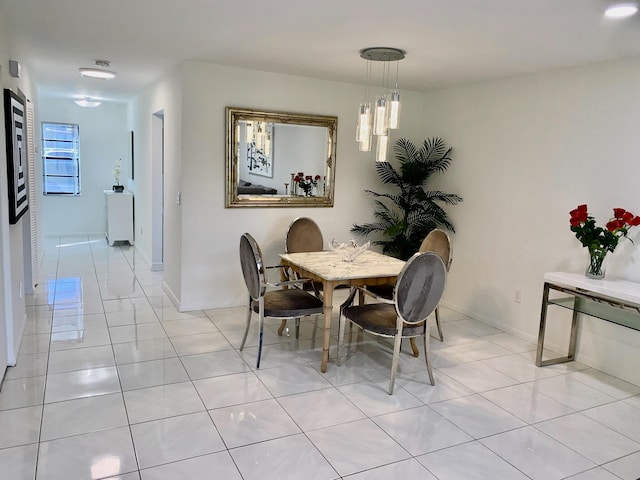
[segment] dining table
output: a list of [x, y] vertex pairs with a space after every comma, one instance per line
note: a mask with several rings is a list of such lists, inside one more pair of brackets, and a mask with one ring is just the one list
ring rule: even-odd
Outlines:
[[335, 287], [343, 285], [350, 286], [378, 285], [395, 284], [398, 275], [405, 264], [404, 261], [370, 250], [366, 250], [352, 260], [347, 260], [348, 252], [330, 250], [324, 251], [280, 254], [282, 265], [297, 273], [299, 277], [322, 283], [323, 289], [323, 316], [324, 320], [323, 333], [323, 348], [320, 372], [325, 373], [328, 365], [331, 327], [333, 308], [333, 295]]

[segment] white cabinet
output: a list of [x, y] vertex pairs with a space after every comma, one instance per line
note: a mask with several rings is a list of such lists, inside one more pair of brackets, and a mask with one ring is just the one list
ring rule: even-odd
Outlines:
[[130, 192], [123, 192], [117, 193], [110, 190], [105, 190], [107, 224], [106, 233], [107, 240], [110, 246], [113, 246], [116, 241], [128, 241], [132, 246], [134, 242], [133, 231], [133, 194]]

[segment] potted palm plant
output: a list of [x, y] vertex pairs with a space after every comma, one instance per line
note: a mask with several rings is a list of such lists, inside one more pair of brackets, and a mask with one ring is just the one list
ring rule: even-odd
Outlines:
[[418, 148], [408, 140], [401, 137], [394, 146], [394, 154], [399, 163], [398, 171], [391, 163], [386, 162], [376, 163], [376, 170], [382, 183], [394, 187], [395, 193], [379, 193], [369, 190], [364, 190], [376, 199], [375, 223], [355, 224], [350, 231], [363, 236], [378, 234], [383, 238], [372, 241], [377, 245], [381, 245], [384, 253], [405, 260], [417, 252], [425, 236], [435, 228], [443, 228], [455, 232], [454, 226], [449, 220], [442, 205], [455, 205], [464, 200], [459, 195], [445, 193], [438, 190], [427, 190], [426, 185], [434, 173], [444, 173], [450, 165], [452, 148], [447, 146], [441, 138], [434, 137], [424, 141], [422, 147]]

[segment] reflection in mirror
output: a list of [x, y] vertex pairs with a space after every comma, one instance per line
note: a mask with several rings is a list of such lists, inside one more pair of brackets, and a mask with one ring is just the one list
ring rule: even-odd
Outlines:
[[227, 131], [226, 154], [226, 207], [246, 206], [250, 207], [273, 206], [281, 207], [320, 206], [333, 206], [333, 195], [337, 126], [337, 117], [317, 115], [259, 111], [227, 107], [226, 111]]

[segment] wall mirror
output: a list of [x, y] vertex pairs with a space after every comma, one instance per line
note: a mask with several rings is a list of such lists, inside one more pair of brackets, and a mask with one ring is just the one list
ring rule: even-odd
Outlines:
[[225, 207], [333, 207], [336, 153], [337, 117], [320, 115], [263, 111], [226, 107], [226, 174]]

